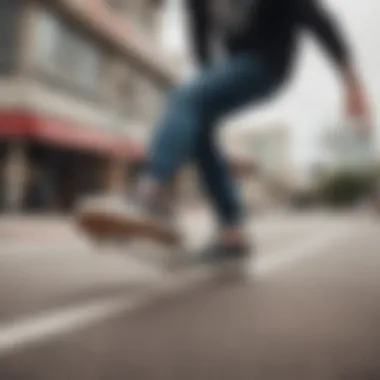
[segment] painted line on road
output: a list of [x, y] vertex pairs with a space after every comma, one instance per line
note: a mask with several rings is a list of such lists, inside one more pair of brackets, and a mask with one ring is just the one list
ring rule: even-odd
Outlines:
[[[54, 336], [61, 335], [67, 332], [85, 327], [89, 327], [93, 324], [124, 311], [128, 309], [128, 301], [124, 298], [116, 298], [111, 300], [92, 303], [80, 307], [57, 310], [41, 314], [33, 318], [26, 318], [0, 327], [0, 356], [10, 354], [19, 349], [25, 348], [31, 344], [45, 341]], [[132, 306], [137, 307], [136, 302]]]
[[255, 276], [268, 276], [287, 269], [298, 264], [309, 257], [314, 256], [316, 252], [322, 251], [330, 247], [333, 243], [338, 241], [343, 237], [348, 235], [348, 228], [340, 226], [329, 230], [326, 234], [313, 236], [305, 241], [289, 248], [276, 249], [276, 251], [272, 251], [269, 255], [252, 263], [252, 267], [250, 269], [250, 273]]
[[[135, 298], [117, 297], [75, 306], [59, 309], [20, 319], [13, 322], [0, 325], [0, 356], [8, 355], [27, 348], [35, 344], [39, 344], [60, 335], [93, 326], [110, 318], [123, 314], [134, 311], [156, 299], [173, 294], [177, 294], [192, 287], [197, 287], [204, 281], [210, 280], [210, 272], [206, 270], [198, 270], [184, 277], [169, 276], [169, 279], [154, 285], [155, 290]], [[347, 234], [347, 229], [341, 228], [327, 231], [320, 233], [313, 238], [298, 244], [285, 250], [265, 253], [266, 258], [256, 261], [250, 269], [254, 275], [264, 276], [272, 274], [295, 264], [298, 260], [312, 256], [319, 250], [327, 247], [341, 238], [343, 234]]]

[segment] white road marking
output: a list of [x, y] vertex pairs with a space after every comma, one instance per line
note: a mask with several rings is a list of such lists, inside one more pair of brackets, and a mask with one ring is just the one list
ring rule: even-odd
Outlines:
[[[199, 270], [185, 276], [169, 276], [169, 280], [158, 283], [154, 291], [149, 291], [144, 295], [134, 298], [117, 297], [93, 302], [83, 305], [64, 308], [17, 320], [11, 323], [0, 325], [0, 356], [8, 355], [20, 350], [25, 349], [31, 345], [40, 343], [60, 335], [80, 329], [87, 328], [110, 318], [135, 310], [159, 297], [179, 292], [190, 287], [199, 285], [202, 281], [210, 278], [210, 273], [205, 270]], [[346, 228], [327, 230], [320, 232], [312, 239], [308, 237], [297, 245], [284, 250], [277, 250], [277, 252], [266, 252], [264, 257], [256, 262], [250, 271], [256, 275], [263, 276], [273, 274], [294, 264], [299, 260], [313, 255], [319, 251], [338, 241], [347, 232]]]
[[347, 235], [347, 227], [341, 227], [341, 226], [333, 229], [322, 235], [316, 235], [294, 246], [288, 247], [284, 249], [277, 249], [276, 252], [272, 252], [261, 259], [259, 259], [255, 262], [252, 262], [252, 266], [249, 271], [256, 276], [266, 276], [274, 274], [280, 270], [284, 270], [313, 255], [318, 252], [328, 248], [335, 242], [336, 242], [341, 238]]
[[0, 355], [6, 355], [12, 353], [17, 350], [22, 349], [33, 343], [44, 341], [53, 336], [60, 335], [73, 330], [88, 326], [124, 311], [128, 309], [129, 305], [136, 306], [136, 302], [133, 303], [124, 298], [116, 298], [111, 300], [92, 303], [78, 307], [74, 307], [65, 309], [60, 309], [50, 312], [41, 314], [35, 317], [22, 319], [6, 325], [0, 326]]

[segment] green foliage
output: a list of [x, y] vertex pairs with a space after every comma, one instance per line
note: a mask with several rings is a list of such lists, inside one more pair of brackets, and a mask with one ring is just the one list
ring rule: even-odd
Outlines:
[[354, 205], [357, 202], [373, 193], [376, 182], [376, 176], [373, 172], [361, 173], [356, 173], [345, 171], [343, 171], [327, 177], [322, 184], [320, 184], [318, 191], [318, 195], [322, 202], [331, 206], [342, 207]]

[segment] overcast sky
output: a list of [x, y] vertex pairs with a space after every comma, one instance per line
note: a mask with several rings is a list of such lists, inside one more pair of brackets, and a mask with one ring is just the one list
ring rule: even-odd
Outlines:
[[[247, 123], [243, 123], [242, 129], [267, 122], [280, 121], [286, 121], [291, 129], [294, 143], [294, 159], [296, 163], [304, 166], [318, 158], [321, 153], [318, 148], [322, 127], [342, 120], [343, 108], [340, 83], [318, 47], [310, 37], [305, 37], [300, 50], [299, 59], [297, 63], [298, 69], [294, 79], [283, 93], [263, 109], [245, 115]], [[326, 0], [327, 4], [338, 17], [343, 29], [349, 37], [351, 45], [356, 57], [370, 95], [374, 114], [375, 124], [379, 125], [376, 111], [380, 109], [380, 54], [379, 49], [380, 27], [380, 0]], [[186, 50], [186, 28], [180, 16], [179, 0], [168, 0], [169, 4], [165, 22], [165, 39], [170, 49], [175, 52]]]

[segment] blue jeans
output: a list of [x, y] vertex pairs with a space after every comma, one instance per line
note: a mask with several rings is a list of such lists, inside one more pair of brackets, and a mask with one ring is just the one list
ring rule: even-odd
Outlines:
[[168, 183], [187, 161], [191, 159], [196, 164], [200, 174], [201, 180], [218, 215], [221, 223], [225, 226], [240, 225], [243, 214], [236, 186], [229, 172], [229, 165], [217, 146], [214, 136], [216, 127], [221, 119], [243, 107], [262, 100], [273, 92], [276, 87], [277, 81], [263, 61], [250, 53], [237, 55], [228, 59], [217, 66], [207, 69], [193, 80], [179, 87], [171, 94], [165, 114], [159, 126], [152, 142], [148, 164], [149, 175], [163, 184]]

